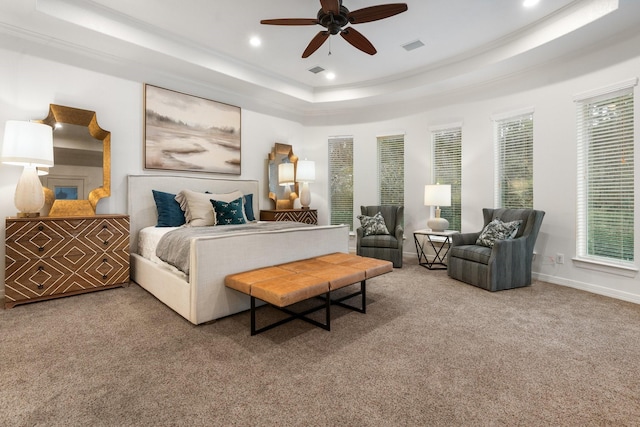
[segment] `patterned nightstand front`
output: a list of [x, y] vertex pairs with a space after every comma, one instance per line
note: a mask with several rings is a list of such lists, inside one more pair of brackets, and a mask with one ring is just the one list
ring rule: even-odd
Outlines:
[[284, 209], [280, 210], [260, 210], [260, 220], [265, 221], [293, 221], [317, 225], [318, 222], [316, 209]]
[[125, 285], [129, 284], [129, 217], [125, 215], [100, 215], [89, 217], [6, 218], [5, 308], [10, 308], [18, 304], [77, 294]]

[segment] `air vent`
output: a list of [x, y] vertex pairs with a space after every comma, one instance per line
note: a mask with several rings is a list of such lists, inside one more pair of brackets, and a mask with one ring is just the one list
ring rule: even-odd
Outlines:
[[407, 51], [410, 51], [418, 48], [424, 46], [424, 43], [419, 40], [418, 40], [411, 42], [401, 46]]
[[325, 71], [325, 69], [319, 66], [316, 66], [308, 70], [309, 71], [315, 74], [317, 74], [323, 71]]

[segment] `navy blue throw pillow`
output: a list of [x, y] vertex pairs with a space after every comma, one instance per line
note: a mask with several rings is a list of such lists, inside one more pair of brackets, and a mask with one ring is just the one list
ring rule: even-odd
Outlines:
[[175, 199], [176, 195], [174, 194], [153, 190], [152, 189], [154, 200], [155, 200], [158, 216], [158, 221], [156, 227], [178, 227], [186, 223], [184, 213], [180, 207], [180, 205]]
[[252, 193], [251, 193], [244, 196], [245, 201], [244, 202], [244, 207], [246, 219], [249, 221], [255, 221], [255, 215], [253, 210]]

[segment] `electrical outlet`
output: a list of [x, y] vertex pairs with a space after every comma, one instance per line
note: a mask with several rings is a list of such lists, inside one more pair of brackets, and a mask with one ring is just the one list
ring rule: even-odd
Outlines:
[[564, 254], [561, 253], [557, 253], [556, 256], [556, 263], [559, 264], [564, 264], [565, 258], [564, 259]]

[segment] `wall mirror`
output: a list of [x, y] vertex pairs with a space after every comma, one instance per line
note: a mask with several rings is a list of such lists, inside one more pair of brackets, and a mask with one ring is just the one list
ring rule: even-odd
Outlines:
[[[293, 154], [292, 145], [276, 143], [268, 157], [268, 170], [269, 198], [274, 201], [275, 209], [292, 209], [294, 202], [298, 197], [298, 185], [295, 181], [295, 174], [297, 167], [298, 157]], [[292, 177], [284, 179], [289, 184], [284, 184], [282, 180], [287, 172], [287, 166], [280, 165], [292, 164], [293, 172]]]
[[110, 197], [110, 132], [103, 129], [98, 125], [96, 113], [92, 111], [51, 104], [48, 116], [39, 122], [47, 124], [53, 127], [54, 167], [41, 171], [40, 179], [45, 190], [45, 214], [51, 216], [88, 216], [95, 215], [96, 205], [101, 198]]

